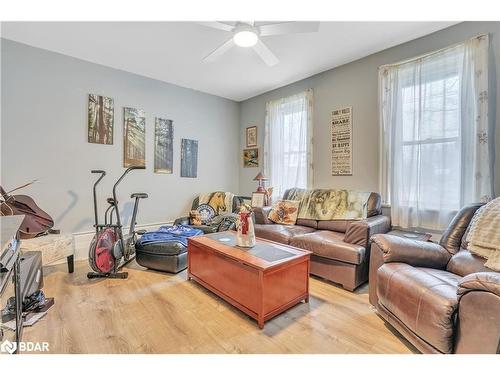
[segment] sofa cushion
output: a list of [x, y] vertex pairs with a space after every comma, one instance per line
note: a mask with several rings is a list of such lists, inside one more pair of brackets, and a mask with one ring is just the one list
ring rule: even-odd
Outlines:
[[466, 238], [465, 234], [473, 217], [482, 204], [478, 203], [463, 207], [454, 217], [448, 227], [442, 235], [439, 244], [445, 248], [452, 254], [458, 253], [462, 244], [466, 246]]
[[265, 206], [263, 207], [253, 207], [254, 218], [256, 224], [273, 224], [271, 220], [269, 220], [268, 216], [270, 211], [272, 207], [270, 206]]
[[403, 263], [386, 263], [379, 268], [377, 274], [377, 286], [378, 302], [401, 321], [405, 325], [417, 335], [438, 350], [444, 353], [451, 353], [453, 349], [453, 337], [455, 314], [458, 305], [457, 290], [461, 277], [446, 271], [427, 268], [414, 267]]
[[316, 220], [308, 219], [302, 219], [298, 218], [296, 224], [298, 225], [310, 227], [316, 229], [318, 225], [318, 223]]
[[316, 230], [313, 228], [297, 225], [266, 224], [255, 224], [255, 233], [256, 237], [258, 237], [285, 244], [289, 244], [291, 238], [297, 235], [314, 232]]
[[382, 213], [381, 206], [381, 202], [382, 200], [380, 194], [373, 192], [372, 192], [369, 197], [367, 204], [367, 217], [371, 217]]
[[453, 255], [447, 265], [447, 271], [457, 274], [461, 276], [466, 276], [472, 273], [481, 272], [487, 272], [492, 270], [484, 266], [485, 259], [473, 254], [465, 249], [461, 249], [454, 255]]
[[321, 230], [326, 230], [345, 233], [349, 224], [353, 221], [351, 220], [323, 220], [317, 222], [317, 228]]
[[311, 251], [318, 256], [353, 264], [359, 264], [363, 262], [366, 253], [364, 247], [343, 242], [344, 234], [330, 231], [321, 231], [319, 230], [313, 233], [294, 236], [290, 241], [290, 245]]

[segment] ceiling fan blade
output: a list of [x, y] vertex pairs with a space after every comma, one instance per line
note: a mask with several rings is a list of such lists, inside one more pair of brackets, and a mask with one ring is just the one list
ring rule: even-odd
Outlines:
[[227, 40], [227, 41], [217, 48], [203, 59], [203, 61], [209, 62], [213, 61], [226, 52], [231, 48], [234, 46], [234, 42], [232, 36], [231, 38]]
[[286, 22], [282, 23], [279, 23], [259, 26], [260, 36], [281, 35], [285, 34], [302, 33], [309, 33], [318, 31], [320, 22]]
[[278, 64], [279, 60], [264, 43], [259, 39], [258, 41], [253, 47], [254, 50], [268, 66], [273, 66], [277, 64]]
[[215, 29], [231, 32], [234, 28], [235, 27], [225, 23], [214, 21], [212, 22], [196, 22], [199, 24], [203, 26], [209, 27]]

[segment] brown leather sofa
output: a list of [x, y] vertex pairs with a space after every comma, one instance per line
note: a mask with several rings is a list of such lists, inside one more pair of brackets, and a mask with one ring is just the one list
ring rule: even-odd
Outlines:
[[[376, 193], [371, 193], [368, 202], [368, 218], [364, 220], [334, 220], [322, 221], [298, 219], [296, 225], [287, 225], [275, 224], [267, 218], [271, 207], [255, 208], [255, 233], [258, 237], [312, 251], [310, 273], [340, 284], [346, 289], [352, 291], [368, 280], [370, 237], [377, 233], [386, 233], [390, 228], [390, 218], [381, 215], [381, 196]], [[289, 199], [290, 189], [284, 193], [283, 199]]]
[[485, 260], [470, 253], [466, 248], [465, 238], [466, 231], [474, 214], [481, 205], [472, 205], [462, 209], [455, 217], [438, 244], [413, 240], [389, 235], [375, 235], [372, 240], [370, 267], [369, 293], [370, 303], [375, 306], [379, 314], [419, 350], [425, 353], [500, 353], [500, 274], [484, 266]]

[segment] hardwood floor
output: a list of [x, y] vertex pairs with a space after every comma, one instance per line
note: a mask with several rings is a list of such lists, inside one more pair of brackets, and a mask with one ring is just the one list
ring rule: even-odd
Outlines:
[[55, 305], [49, 310], [48, 315], [34, 326], [24, 329], [23, 341], [49, 341], [50, 353], [410, 353], [416, 351], [410, 344], [386, 325], [374, 312], [368, 302], [367, 284], [353, 293], [319, 279], [311, 278], [309, 304], [300, 304], [266, 323], [263, 330], [258, 330], [257, 323], [193, 281], [186, 281], [186, 271], [173, 275], [146, 270], [134, 263], [127, 268], [130, 277], [126, 280], [87, 280], [86, 275], [88, 268], [87, 262], [76, 262], [75, 274], [68, 274], [65, 265], [44, 267], [44, 292], [49, 297], [55, 297]]

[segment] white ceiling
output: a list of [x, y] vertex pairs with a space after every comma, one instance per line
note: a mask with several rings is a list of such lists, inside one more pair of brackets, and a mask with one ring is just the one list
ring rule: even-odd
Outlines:
[[253, 50], [236, 47], [232, 49], [215, 62], [209, 63], [201, 61], [204, 57], [230, 37], [230, 33], [205, 27], [194, 22], [3, 22], [2, 26], [2, 37], [30, 45], [182, 86], [235, 100], [240, 101], [385, 49], [453, 25], [458, 22], [321, 22], [318, 33], [271, 36], [261, 38], [281, 61], [277, 66], [267, 67]]

